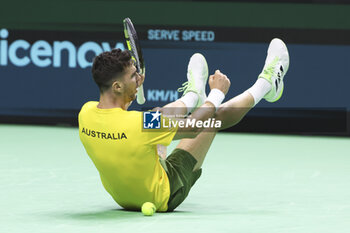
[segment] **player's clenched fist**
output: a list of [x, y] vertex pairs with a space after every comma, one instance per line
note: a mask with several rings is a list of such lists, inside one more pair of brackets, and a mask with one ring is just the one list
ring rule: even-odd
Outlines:
[[218, 70], [213, 74], [215, 75], [210, 75], [209, 80], [209, 85], [211, 90], [214, 89], [218, 89], [224, 93], [226, 95], [229, 89], [230, 85], [231, 84], [229, 78], [228, 80], [227, 76], [222, 73]]

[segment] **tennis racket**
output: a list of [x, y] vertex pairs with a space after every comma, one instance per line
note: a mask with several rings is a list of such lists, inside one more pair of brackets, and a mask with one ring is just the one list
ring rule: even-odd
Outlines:
[[[138, 73], [145, 75], [145, 66], [143, 57], [141, 49], [139, 43], [137, 35], [137, 33], [130, 18], [126, 18], [123, 20], [124, 32], [124, 33], [128, 49], [131, 53], [132, 54], [132, 58], [135, 62], [135, 65]], [[143, 85], [142, 85], [138, 87], [137, 98], [137, 103], [140, 104], [144, 104], [145, 102], [144, 92]]]

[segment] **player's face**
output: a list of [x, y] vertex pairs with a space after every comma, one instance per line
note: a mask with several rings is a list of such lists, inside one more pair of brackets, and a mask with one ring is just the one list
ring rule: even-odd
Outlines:
[[124, 77], [123, 82], [124, 80], [124, 96], [126, 101], [128, 102], [132, 101], [136, 99], [137, 89], [139, 85], [140, 79], [140, 75], [136, 72], [136, 68], [134, 65], [130, 65], [130, 66], [126, 68]]

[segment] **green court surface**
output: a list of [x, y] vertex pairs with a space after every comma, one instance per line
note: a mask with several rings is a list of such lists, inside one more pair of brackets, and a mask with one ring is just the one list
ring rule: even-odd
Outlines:
[[[124, 211], [118, 206], [102, 187], [97, 171], [85, 152], [79, 140], [78, 128], [4, 125], [0, 125], [0, 190], [0, 232], [6, 233], [15, 232], [76, 233], [101, 232], [144, 232], [186, 232], [289, 233], [350, 233], [350, 138], [221, 133], [217, 135], [204, 163], [202, 176], [198, 181], [183, 204], [174, 213], [157, 213], [151, 217], [145, 217], [139, 212]], [[175, 143], [168, 148], [175, 148]]]

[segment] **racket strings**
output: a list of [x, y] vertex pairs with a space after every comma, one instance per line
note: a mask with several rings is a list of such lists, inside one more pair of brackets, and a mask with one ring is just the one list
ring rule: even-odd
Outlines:
[[137, 72], [141, 73], [140, 64], [136, 42], [135, 42], [134, 38], [138, 38], [137, 37], [135, 33], [134, 34], [132, 30], [128, 25], [127, 27], [127, 31], [129, 35], [129, 43], [130, 47], [129, 50], [131, 51], [133, 58], [135, 61], [135, 65], [137, 69]]

